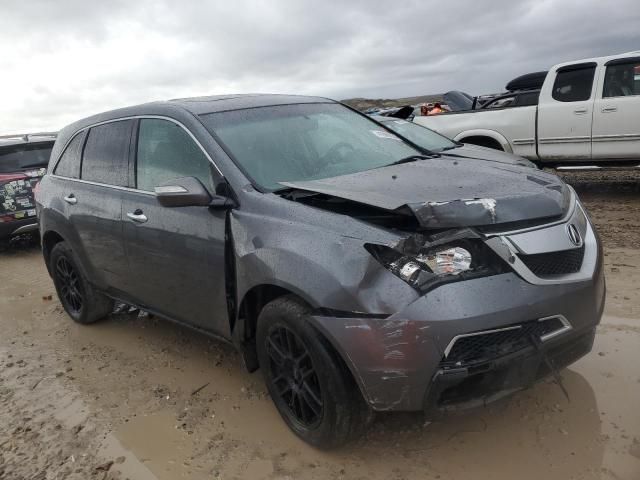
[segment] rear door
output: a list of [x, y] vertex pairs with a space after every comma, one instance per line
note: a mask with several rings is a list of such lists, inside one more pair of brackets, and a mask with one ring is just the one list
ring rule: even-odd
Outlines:
[[[91, 127], [84, 138], [80, 135], [73, 139], [67, 150], [72, 146], [71, 157], [82, 152], [80, 179], [65, 182], [63, 187], [60, 191], [68, 212], [67, 216], [79, 238], [79, 248], [85, 264], [91, 268], [94, 275], [92, 280], [101, 287], [116, 293], [124, 288], [127, 268], [122, 235], [121, 208], [123, 191], [128, 187], [128, 156], [133, 120], [119, 120]], [[54, 172], [58, 175], [65, 172], [64, 154]]]
[[207, 206], [170, 208], [161, 206], [155, 197], [154, 187], [179, 177], [195, 177], [212, 193], [219, 177], [206, 153], [185, 128], [176, 122], [159, 118], [141, 118], [139, 122], [134, 150], [136, 191], [126, 192], [123, 203], [124, 231], [129, 268], [128, 292], [142, 305], [174, 319], [227, 336], [229, 331], [225, 286], [225, 212], [210, 210]]
[[599, 83], [598, 94], [595, 102], [592, 147], [594, 160], [601, 159], [640, 159], [640, 57], [613, 60], [606, 63], [603, 79]]
[[587, 62], [560, 67], [553, 73], [549, 73], [550, 78], [543, 86], [539, 102], [537, 126], [538, 154], [541, 160], [555, 161], [586, 160], [591, 159], [591, 133], [594, 96], [594, 82], [596, 70], [596, 62]]

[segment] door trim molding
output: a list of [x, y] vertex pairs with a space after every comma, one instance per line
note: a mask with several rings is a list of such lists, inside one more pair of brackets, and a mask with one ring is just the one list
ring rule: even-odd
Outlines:
[[636, 134], [621, 134], [599, 135], [592, 135], [592, 141], [596, 142], [619, 141], [640, 141], [640, 133]]
[[537, 141], [541, 144], [567, 143], [578, 143], [587, 142], [591, 140], [591, 136], [573, 136], [569, 137], [551, 137], [541, 138]]

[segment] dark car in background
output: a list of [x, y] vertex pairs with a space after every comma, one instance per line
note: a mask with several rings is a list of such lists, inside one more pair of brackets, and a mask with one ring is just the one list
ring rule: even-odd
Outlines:
[[37, 231], [36, 208], [34, 197], [34, 189], [44, 174], [48, 163], [53, 145], [56, 137], [56, 133], [36, 133], [32, 134], [5, 136], [0, 136], [0, 246], [5, 246], [11, 238], [18, 235]]
[[61, 130], [37, 196], [44, 259], [63, 307], [74, 321], [91, 324], [111, 313], [114, 298], [235, 344], [250, 371], [261, 368], [272, 400], [289, 427], [306, 442], [323, 447], [339, 445], [355, 435], [375, 411], [425, 411], [482, 405], [528, 386], [590, 352], [606, 297], [600, 244], [593, 227], [574, 190], [556, 176], [521, 165], [453, 155], [458, 147], [453, 142], [435, 152], [354, 110], [325, 98], [278, 95], [246, 95], [178, 99], [111, 111], [76, 122]]

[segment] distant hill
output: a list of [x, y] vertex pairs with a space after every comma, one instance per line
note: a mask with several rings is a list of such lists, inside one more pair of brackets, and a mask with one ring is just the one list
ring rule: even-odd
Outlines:
[[353, 98], [342, 100], [342, 102], [358, 110], [363, 111], [373, 107], [384, 108], [433, 102], [442, 102], [443, 100], [442, 94], [436, 94], [434, 95], [430, 95], [392, 99], [377, 99]]

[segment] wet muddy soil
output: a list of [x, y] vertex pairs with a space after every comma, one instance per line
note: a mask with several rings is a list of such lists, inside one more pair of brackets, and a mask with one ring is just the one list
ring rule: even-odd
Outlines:
[[570, 399], [552, 381], [546, 381], [496, 404], [461, 414], [450, 414], [428, 422], [419, 414], [382, 415], [364, 436], [339, 452], [321, 452], [307, 446], [289, 432], [270, 401], [259, 374], [246, 374], [234, 349], [167, 322], [130, 312], [116, 313], [107, 320], [91, 326], [75, 325], [63, 313], [37, 247], [20, 245], [0, 255], [0, 479], [168, 479], [291, 478], [504, 480], [519, 479], [640, 479], [640, 174], [565, 174], [580, 193], [604, 241], [608, 297], [606, 309], [592, 353], [561, 373]]

